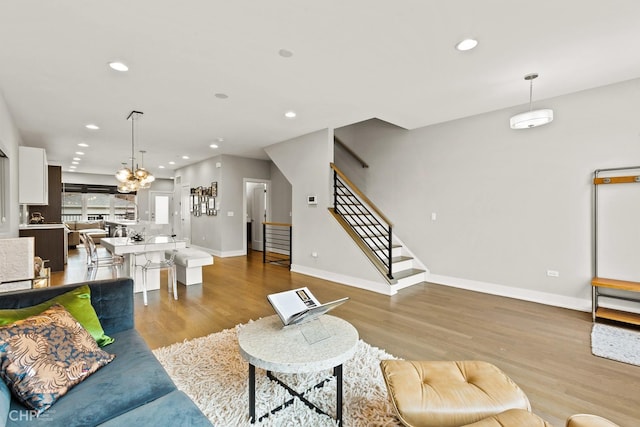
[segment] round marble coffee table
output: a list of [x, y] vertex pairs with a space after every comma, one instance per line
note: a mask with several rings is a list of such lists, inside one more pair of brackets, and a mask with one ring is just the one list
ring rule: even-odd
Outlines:
[[[261, 417], [258, 421], [292, 404], [294, 399], [298, 398], [310, 408], [324, 414], [328, 415], [304, 397], [304, 392], [295, 391], [272, 374], [271, 371], [283, 373], [308, 373], [333, 368], [333, 374], [336, 378], [336, 395], [337, 401], [336, 420], [342, 426], [342, 364], [354, 355], [359, 336], [356, 329], [349, 323], [337, 317], [326, 315], [307, 323], [283, 327], [280, 317], [273, 315], [245, 325], [238, 333], [238, 342], [241, 355], [249, 364], [249, 408], [251, 424], [255, 422], [255, 366], [267, 370], [267, 376], [281, 385], [294, 397]], [[329, 379], [328, 379], [311, 388], [321, 388]]]

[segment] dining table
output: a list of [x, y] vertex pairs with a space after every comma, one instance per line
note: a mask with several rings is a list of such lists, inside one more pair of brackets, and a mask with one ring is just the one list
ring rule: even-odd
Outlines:
[[[177, 240], [169, 236], [164, 237], [156, 237], [151, 241], [136, 241], [128, 237], [105, 237], [100, 240], [100, 244], [108, 251], [112, 254], [123, 256], [125, 259], [123, 275], [134, 278], [134, 292], [142, 292], [143, 280], [142, 273], [142, 269], [135, 266], [141, 266], [147, 263], [147, 261], [158, 262], [165, 257], [165, 251], [170, 250], [178, 250], [186, 247], [186, 240]], [[160, 289], [160, 271], [157, 269], [151, 269], [147, 271], [147, 291]]]

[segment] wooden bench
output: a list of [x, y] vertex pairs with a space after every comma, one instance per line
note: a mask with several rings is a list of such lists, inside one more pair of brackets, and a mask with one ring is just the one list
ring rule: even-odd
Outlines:
[[[178, 249], [174, 259], [176, 265], [177, 277], [178, 282], [188, 286], [189, 285], [198, 284], [202, 283], [202, 267], [206, 265], [211, 265], [214, 263], [213, 256], [210, 254], [200, 250], [188, 247], [186, 248]], [[167, 257], [171, 255], [171, 251], [167, 251], [166, 254]]]

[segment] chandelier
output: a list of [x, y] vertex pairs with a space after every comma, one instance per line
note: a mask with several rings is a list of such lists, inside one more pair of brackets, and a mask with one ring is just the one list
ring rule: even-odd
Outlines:
[[550, 123], [554, 118], [552, 109], [546, 109], [532, 110], [532, 94], [533, 80], [538, 77], [538, 73], [533, 73], [525, 75], [524, 79], [530, 82], [530, 90], [529, 111], [515, 115], [510, 120], [510, 125], [511, 129], [524, 129], [536, 127]]
[[119, 182], [118, 187], [118, 192], [125, 193], [135, 192], [141, 189], [147, 189], [155, 179], [153, 175], [143, 167], [143, 156], [146, 151], [140, 151], [141, 155], [141, 162], [142, 166], [133, 168], [135, 159], [134, 155], [135, 147], [134, 121], [144, 114], [144, 113], [134, 110], [128, 115], [127, 120], [131, 120], [132, 132], [131, 157], [131, 168], [127, 167], [126, 163], [123, 163], [123, 167], [114, 175]]

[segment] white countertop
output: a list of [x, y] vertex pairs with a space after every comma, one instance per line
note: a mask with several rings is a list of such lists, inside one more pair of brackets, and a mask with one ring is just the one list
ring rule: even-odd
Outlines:
[[20, 230], [21, 229], [57, 229], [64, 228], [64, 224], [59, 223], [61, 224], [23, 224], [19, 225]]

